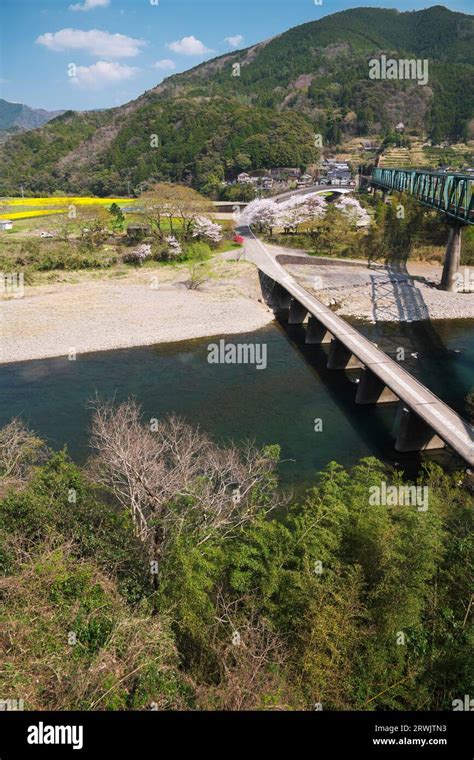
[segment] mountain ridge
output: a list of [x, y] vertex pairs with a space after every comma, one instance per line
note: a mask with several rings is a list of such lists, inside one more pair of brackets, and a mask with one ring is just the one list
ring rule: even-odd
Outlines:
[[21, 103], [13, 102], [0, 98], [0, 131], [5, 131], [17, 128], [24, 130], [34, 129], [41, 126], [64, 112], [60, 110], [54, 111], [38, 108], [33, 108]]
[[[20, 181], [29, 192], [52, 192], [58, 190], [106, 195], [119, 193], [154, 181], [167, 180], [191, 184], [204, 192], [215, 194], [225, 176], [234, 176], [240, 171], [278, 165], [306, 166], [317, 160], [314, 135], [321, 134], [324, 146], [335, 146], [343, 139], [373, 134], [387, 135], [401, 120], [414, 135], [430, 135], [435, 143], [441, 140], [464, 141], [474, 132], [474, 120], [472, 111], [474, 71], [474, 17], [435, 6], [426, 10], [405, 12], [378, 8], [358, 8], [340, 12], [298, 26], [247, 48], [227, 53], [172, 76], [125, 105], [98, 112], [66, 112], [36, 130], [12, 137], [7, 145], [16, 152], [16, 159], [2, 151], [6, 177], [0, 181], [0, 194], [11, 194]], [[371, 81], [368, 76], [368, 58], [385, 52], [403, 57], [430, 56], [429, 83], [423, 88], [414, 81]], [[159, 138], [160, 149], [150, 147], [152, 134]]]

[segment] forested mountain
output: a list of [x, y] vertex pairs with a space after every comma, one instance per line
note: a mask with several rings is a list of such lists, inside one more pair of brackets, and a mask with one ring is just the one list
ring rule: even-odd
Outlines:
[[[174, 75], [136, 100], [121, 107], [101, 112], [65, 113], [38, 130], [11, 138], [0, 156], [3, 169], [0, 194], [16, 194], [20, 181], [29, 193], [63, 191], [104, 195], [120, 193], [154, 179], [186, 182], [205, 192], [214, 192], [223, 178], [243, 170], [276, 166], [309, 166], [317, 157], [314, 134], [321, 134], [324, 145], [334, 146], [347, 137], [388, 134], [400, 120], [412, 134], [429, 135], [434, 142], [466, 140], [474, 131], [474, 30], [473, 17], [436, 6], [426, 10], [401, 13], [391, 9], [361, 8], [345, 11], [300, 26], [260, 44], [213, 59], [185, 73]], [[424, 86], [413, 80], [369, 79], [369, 60], [383, 54], [393, 58], [428, 59], [428, 81]]]
[[41, 126], [62, 113], [62, 111], [56, 111], [52, 112], [42, 109], [35, 109], [19, 103], [12, 103], [0, 98], [0, 132], [14, 130], [30, 130]]

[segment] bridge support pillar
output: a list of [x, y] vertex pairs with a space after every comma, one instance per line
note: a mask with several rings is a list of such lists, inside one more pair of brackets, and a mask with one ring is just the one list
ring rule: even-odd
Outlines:
[[392, 403], [399, 400], [397, 396], [390, 390], [376, 374], [367, 367], [364, 367], [361, 373], [355, 400], [357, 404], [371, 404]]
[[334, 338], [331, 342], [328, 357], [327, 368], [331, 370], [352, 369], [359, 368], [363, 366], [359, 359], [338, 339]]
[[323, 324], [317, 320], [314, 316], [310, 316], [307, 326], [305, 341], [306, 344], [316, 344], [318, 345], [330, 343], [332, 339], [332, 335], [328, 332]]
[[457, 273], [459, 273], [461, 249], [461, 233], [462, 225], [454, 223], [450, 225], [448, 241], [446, 250], [441, 283], [441, 289], [450, 292], [456, 291], [457, 287]]
[[278, 283], [275, 283], [271, 296], [272, 308], [277, 311], [286, 310], [290, 308], [291, 299], [291, 295], [287, 292], [285, 288]]
[[445, 448], [445, 442], [415, 413], [406, 407], [401, 403], [398, 410], [396, 423], [397, 433], [395, 449], [400, 452], [411, 452]]
[[289, 312], [288, 323], [292, 325], [297, 325], [302, 324], [308, 312], [306, 308], [295, 299], [293, 298], [290, 303]]

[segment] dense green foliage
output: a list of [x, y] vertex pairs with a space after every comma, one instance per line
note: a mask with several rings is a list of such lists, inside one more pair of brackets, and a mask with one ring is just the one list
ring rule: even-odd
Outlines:
[[[434, 140], [465, 137], [468, 122], [472, 115], [473, 75], [473, 18], [437, 6], [424, 11], [403, 13], [393, 10], [369, 8], [350, 9], [297, 27], [277, 37], [258, 50], [258, 54], [250, 59], [246, 50], [236, 54], [207, 79], [205, 66], [171, 79], [169, 86], [195, 83], [202, 88], [196, 92], [216, 95], [224, 92], [249, 97], [254, 104], [276, 107], [285, 106], [305, 112], [319, 128], [326, 142], [337, 143], [342, 130], [349, 134], [364, 134], [376, 130], [384, 132], [395, 125], [394, 118], [420, 133], [425, 129], [430, 131]], [[435, 91], [434, 98], [414, 81], [377, 81], [368, 79], [368, 60], [382, 53], [388, 57], [425, 58], [429, 60], [429, 84]], [[241, 62], [241, 77], [231, 77], [231, 63]], [[356, 115], [356, 120], [346, 120], [350, 111]]]
[[[324, 146], [337, 144], [342, 138], [373, 134], [390, 135], [398, 121], [403, 121], [408, 131], [421, 136], [428, 133], [434, 141], [467, 139], [472, 112], [474, 74], [472, 17], [437, 6], [423, 11], [400, 13], [394, 10], [363, 8], [348, 10], [305, 24], [249, 49], [228, 54], [170, 78], [129, 105], [107, 111], [78, 114], [67, 112], [41, 129], [12, 138], [1, 151], [2, 171], [0, 195], [18, 194], [20, 181], [30, 194], [60, 191], [104, 195], [120, 194], [149, 181], [183, 181], [207, 193], [218, 195], [222, 178], [244, 170], [278, 166], [307, 167], [316, 157], [314, 134], [321, 134]], [[375, 80], [369, 78], [369, 60], [382, 54], [398, 58], [428, 58], [430, 79], [425, 87], [412, 80]], [[239, 76], [235, 76], [235, 64], [240, 64]]]
[[95, 135], [97, 129], [108, 119], [105, 113], [96, 113], [78, 114], [69, 111], [53, 120], [44, 127], [15, 137], [13, 142], [9, 142], [4, 149], [2, 173], [2, 194], [7, 195], [19, 194], [18, 183], [23, 183], [25, 188], [30, 194], [53, 193], [62, 187], [70, 188], [59, 165], [58, 161], [69, 154]]
[[349, 472], [332, 462], [300, 503], [292, 501], [279, 516], [256, 514], [252, 521], [224, 535], [217, 529], [205, 537], [193, 527], [194, 509], [177, 495], [169, 510], [179, 510], [181, 526], [168, 537], [157, 575], [151, 574], [148, 550], [135, 535], [131, 517], [63, 454], [52, 454], [31, 472], [22, 486], [7, 486], [0, 507], [1, 614], [2, 695], [24, 698], [27, 709], [135, 709], [154, 704], [163, 709], [313, 709], [318, 702], [326, 709], [450, 709], [452, 700], [468, 693], [472, 682], [471, 633], [468, 616], [474, 558], [472, 498], [467, 486], [430, 464], [419, 481], [429, 489], [429, 507], [371, 505], [370, 488], [385, 482], [401, 485], [401, 475], [388, 472], [379, 461], [367, 458]]
[[[259, 168], [290, 165], [305, 166], [316, 159], [317, 153], [314, 147], [314, 132], [300, 115], [287, 113], [280, 114], [269, 110], [244, 106], [230, 100], [218, 98], [209, 102], [179, 101], [157, 107], [152, 104], [136, 112], [122, 129], [105, 157], [106, 164], [119, 173], [131, 166], [135, 167], [131, 176], [135, 186], [151, 177], [167, 177], [174, 181], [185, 179], [200, 186], [205, 179], [203, 191], [217, 190], [227, 171], [239, 172], [250, 167]], [[159, 138], [159, 148], [150, 147], [150, 135], [155, 133]]]

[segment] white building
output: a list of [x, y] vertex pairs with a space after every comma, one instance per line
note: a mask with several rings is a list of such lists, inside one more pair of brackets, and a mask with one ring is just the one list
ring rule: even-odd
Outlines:
[[310, 186], [314, 181], [312, 175], [306, 173], [301, 176], [301, 177], [298, 181], [298, 185], [301, 186]]
[[0, 220], [0, 230], [8, 230], [13, 228], [13, 224], [11, 220]]

